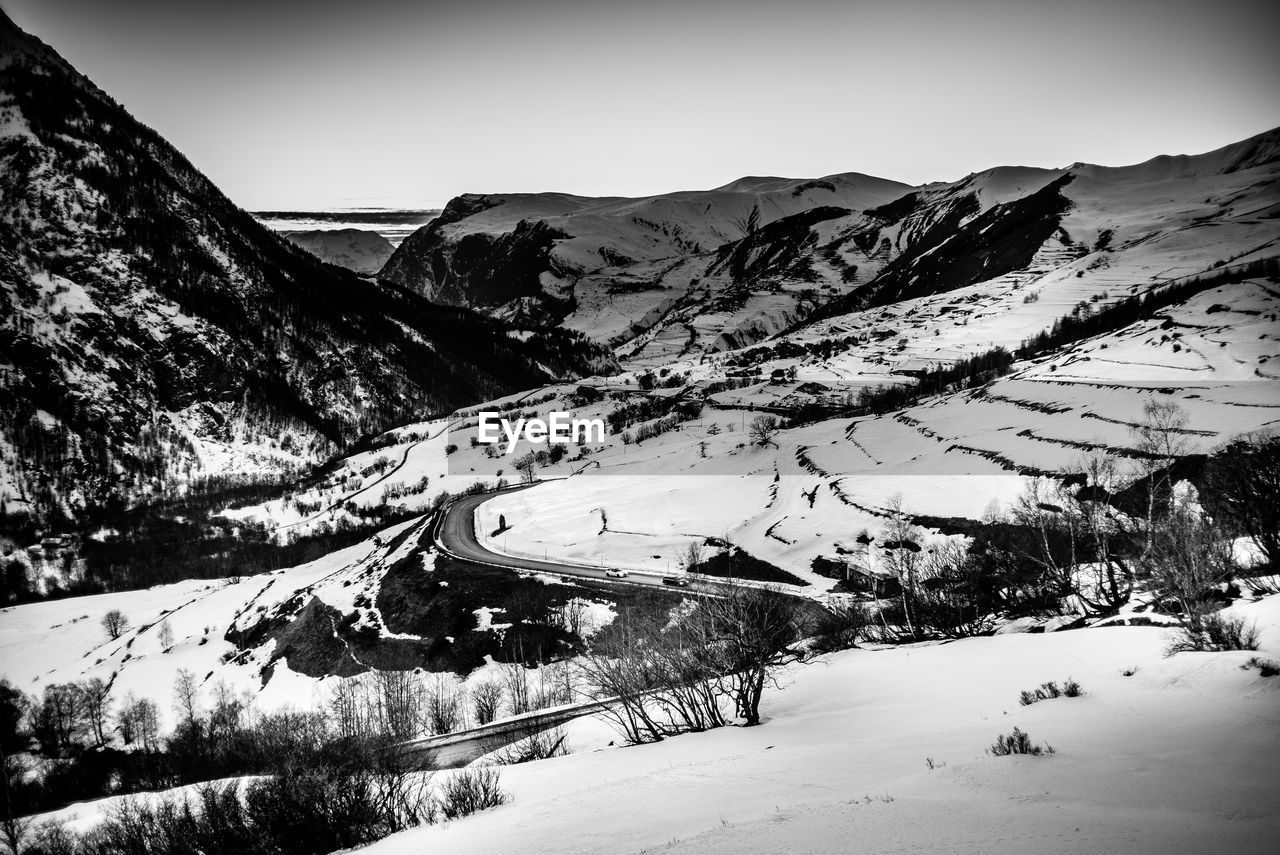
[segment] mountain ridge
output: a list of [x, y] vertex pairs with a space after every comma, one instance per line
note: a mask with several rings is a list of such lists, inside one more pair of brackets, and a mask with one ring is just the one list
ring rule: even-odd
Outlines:
[[[406, 239], [378, 276], [451, 304], [467, 305], [492, 315], [575, 329], [613, 347], [619, 358], [656, 365], [664, 360], [736, 347], [875, 302], [874, 292], [900, 292], [877, 277], [898, 277], [911, 259], [951, 240], [952, 256], [976, 253], [1005, 261], [988, 267], [975, 282], [1027, 270], [1032, 258], [1063, 234], [1078, 249], [1087, 245], [1063, 231], [1058, 220], [1072, 210], [1088, 220], [1093, 244], [1113, 220], [1139, 217], [1151, 201], [1133, 196], [1137, 184], [1172, 192], [1189, 206], [1215, 196], [1215, 188], [1200, 183], [1241, 171], [1268, 169], [1278, 161], [1280, 127], [1199, 155], [1158, 156], [1136, 165], [1113, 167], [1081, 164], [1065, 167], [994, 166], [952, 181], [914, 186], [850, 171], [815, 179], [745, 176], [710, 190], [670, 192], [649, 197], [591, 199], [563, 194], [466, 194], [450, 202], [445, 214]], [[509, 257], [524, 285], [510, 289], [489, 270], [453, 263], [463, 242]], [[1006, 233], [1004, 249], [980, 246], [981, 224], [961, 232], [979, 217], [1014, 219], [1036, 218], [1015, 248]], [[1165, 222], [1151, 222], [1144, 238], [1163, 240], [1186, 225], [1172, 211]], [[1065, 180], [1069, 184], [1059, 205], [1036, 205], [1046, 187]], [[796, 230], [778, 244], [760, 232], [789, 219]], [[803, 218], [798, 214], [832, 206], [848, 209], [844, 217]], [[758, 256], [731, 269], [722, 260]], [[948, 276], [944, 288], [973, 278]], [[1067, 264], [1075, 250], [1058, 255]], [[1084, 204], [1074, 196], [1093, 194]]]
[[0, 16], [5, 57], [0, 73], [0, 301], [5, 310], [0, 332], [0, 383], [10, 403], [0, 421], [0, 496], [7, 511], [57, 518], [103, 503], [129, 501], [199, 478], [292, 471], [331, 454], [357, 437], [482, 398], [581, 373], [611, 369], [609, 356], [570, 333], [549, 331], [522, 338], [464, 308], [439, 306], [394, 285], [374, 283], [316, 259], [266, 228], [228, 199], [179, 152], [79, 73], [52, 49]]

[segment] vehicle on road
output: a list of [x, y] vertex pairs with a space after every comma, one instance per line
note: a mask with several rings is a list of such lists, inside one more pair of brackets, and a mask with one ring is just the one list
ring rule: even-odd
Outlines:
[[662, 584], [675, 587], [687, 587], [690, 581], [686, 578], [674, 576], [664, 576], [662, 579]]
[[605, 571], [607, 577], [614, 578], [625, 578], [629, 575], [628, 571], [619, 569], [609, 569]]

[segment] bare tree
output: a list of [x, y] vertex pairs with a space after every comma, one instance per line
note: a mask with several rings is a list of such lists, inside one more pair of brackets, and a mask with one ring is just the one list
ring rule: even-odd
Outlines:
[[156, 752], [159, 748], [160, 727], [158, 705], [150, 699], [143, 699], [136, 701], [133, 713], [137, 726], [138, 741], [147, 752]]
[[1019, 594], [1039, 602], [1061, 602], [1075, 591], [1073, 570], [1082, 560], [1080, 522], [1078, 515], [1062, 511], [1073, 500], [1070, 490], [1059, 482], [1046, 482], [1041, 479], [1032, 479], [1010, 509], [1010, 520], [1032, 534], [1031, 543], [1019, 549], [1022, 558], [1036, 567], [1038, 572], [1020, 588]]
[[138, 725], [134, 709], [138, 699], [131, 691], [126, 695], [116, 716], [116, 728], [120, 735], [121, 740], [125, 746], [131, 746], [138, 738]]
[[[1086, 484], [1064, 504], [1066, 512], [1077, 515], [1079, 524], [1073, 527], [1082, 533], [1089, 560], [1088, 567], [1093, 579], [1087, 585], [1083, 580], [1076, 583], [1076, 595], [1089, 612], [1104, 613], [1121, 607], [1129, 601], [1135, 582], [1135, 568], [1126, 555], [1133, 537], [1132, 527], [1126, 523], [1127, 517], [1114, 506], [1112, 497], [1119, 480], [1117, 461], [1111, 455], [1095, 455], [1086, 460], [1080, 471]], [[1086, 489], [1090, 492], [1087, 499], [1080, 498]]]
[[581, 598], [575, 597], [569, 599], [560, 607], [552, 611], [551, 619], [554, 624], [575, 637], [582, 638], [587, 629], [587, 619], [589, 612], [588, 603]]
[[464, 725], [465, 709], [465, 695], [453, 679], [448, 675], [440, 673], [435, 675], [425, 692], [424, 705], [424, 716], [427, 729], [433, 734], [447, 734], [459, 729]]
[[41, 703], [35, 713], [34, 728], [44, 748], [51, 752], [65, 750], [78, 742], [87, 724], [84, 705], [80, 687], [73, 683], [46, 685]]
[[1169, 468], [1174, 461], [1188, 452], [1187, 414], [1177, 403], [1152, 400], [1144, 404], [1143, 421], [1132, 429], [1137, 451], [1142, 454], [1141, 467], [1147, 494], [1146, 527], [1146, 552], [1153, 547], [1156, 519], [1161, 501], [1172, 502], [1172, 486]]
[[521, 475], [524, 483], [531, 483], [535, 480], [536, 466], [536, 457], [532, 451], [516, 460], [514, 467]]
[[1046, 484], [1039, 480], [1031, 482], [1012, 508], [1012, 519], [1033, 534], [1030, 549], [1023, 549], [1023, 557], [1040, 568], [1037, 596], [1061, 604], [1071, 597], [1090, 614], [1108, 613], [1128, 602], [1133, 589], [1136, 569], [1127, 555], [1137, 535], [1127, 516], [1113, 505], [1113, 490], [1119, 481], [1115, 457], [1094, 454], [1077, 467], [1071, 478]]
[[704, 562], [704, 549], [702, 541], [698, 540], [694, 540], [689, 542], [679, 555], [678, 559], [681, 566], [686, 572], [696, 572], [698, 567]]
[[921, 562], [920, 554], [923, 532], [911, 522], [910, 518], [903, 508], [902, 498], [899, 494], [891, 497], [888, 503], [889, 519], [881, 533], [880, 540], [884, 550], [883, 567], [897, 577], [901, 590], [901, 602], [908, 634], [916, 638], [918, 631], [913, 615], [913, 594], [918, 585], [918, 575]]
[[184, 668], [177, 671], [174, 686], [174, 709], [178, 719], [178, 729], [184, 739], [193, 745], [199, 744], [203, 739], [199, 705], [199, 689], [194, 674], [189, 670]]
[[346, 739], [364, 738], [372, 734], [375, 728], [376, 716], [376, 705], [370, 697], [370, 690], [366, 680], [359, 677], [339, 678], [330, 688], [327, 700], [328, 713], [340, 737]]
[[212, 745], [232, 737], [242, 729], [249, 700], [237, 696], [229, 684], [220, 680], [213, 688], [213, 704], [208, 716], [208, 739]]
[[705, 599], [699, 603], [695, 616], [703, 644], [712, 657], [713, 668], [727, 679], [729, 693], [738, 714], [747, 726], [760, 724], [760, 702], [766, 686], [776, 683], [776, 674], [788, 665], [801, 660], [804, 656], [795, 646], [807, 629], [799, 600], [769, 588], [734, 588], [727, 596]]
[[168, 651], [174, 646], [174, 633], [169, 621], [165, 620], [160, 624], [158, 632], [158, 639], [163, 651]]
[[418, 736], [423, 723], [421, 686], [416, 674], [406, 671], [376, 671], [374, 681], [379, 703], [379, 731], [396, 740], [409, 740]]
[[774, 444], [774, 439], [779, 429], [779, 421], [774, 415], [763, 414], [753, 418], [749, 426], [749, 436], [752, 442], [759, 446]]
[[485, 725], [495, 720], [498, 716], [505, 693], [502, 684], [491, 681], [487, 681], [475, 685], [471, 690], [472, 709], [476, 725]]
[[793, 644], [803, 635], [800, 603], [795, 599], [770, 589], [740, 588], [723, 597], [708, 598], [668, 621], [621, 617], [581, 661], [589, 697], [612, 702], [602, 710], [630, 743], [657, 741], [673, 734], [725, 726], [734, 712], [748, 725], [760, 723], [760, 699], [766, 687], [774, 683], [778, 670], [802, 657]]
[[122, 742], [126, 745], [140, 744], [145, 752], [158, 750], [159, 734], [159, 713], [157, 705], [149, 699], [140, 699], [131, 693], [125, 697], [115, 718]]
[[611, 625], [607, 637], [598, 640], [580, 663], [587, 684], [586, 693], [594, 699], [611, 701], [600, 710], [630, 743], [654, 742], [687, 730], [703, 730], [727, 723], [719, 702], [724, 695], [718, 675], [710, 661], [709, 651], [694, 638], [688, 612], [666, 626], [650, 618], [623, 615]]
[[1271, 432], [1238, 437], [1215, 451], [1208, 464], [1206, 474], [1205, 504], [1218, 519], [1250, 538], [1272, 568], [1280, 567], [1280, 437]]
[[106, 745], [106, 725], [110, 715], [110, 689], [100, 678], [95, 677], [83, 683], [79, 687], [86, 721], [98, 746]]
[[1210, 600], [1213, 588], [1231, 578], [1235, 570], [1231, 542], [1214, 522], [1198, 508], [1191, 498], [1185, 495], [1177, 498], [1169, 513], [1152, 534], [1152, 544], [1143, 557], [1143, 566], [1151, 578], [1156, 591], [1163, 599], [1175, 601], [1180, 618], [1192, 647], [1202, 648], [1203, 617], [1213, 609]]
[[28, 773], [27, 765], [25, 761], [10, 754], [0, 741], [0, 771], [4, 775], [0, 784], [3, 788], [3, 803], [0, 807], [4, 811], [0, 816], [0, 837], [11, 855], [19, 855], [24, 851], [28, 835], [32, 829], [33, 817], [20, 815], [14, 801], [11, 789], [12, 782], [22, 780]]
[[111, 640], [119, 639], [124, 632], [128, 629], [129, 622], [126, 616], [118, 609], [114, 609], [107, 612], [102, 618], [101, 623]]
[[531, 711], [533, 707], [533, 693], [529, 678], [528, 671], [520, 661], [507, 662], [503, 668], [502, 675], [503, 684], [508, 700], [510, 710], [512, 715], [518, 715]]
[[573, 699], [573, 693], [568, 662], [563, 660], [544, 663], [538, 670], [538, 687], [532, 704], [535, 709], [543, 709], [570, 703]]

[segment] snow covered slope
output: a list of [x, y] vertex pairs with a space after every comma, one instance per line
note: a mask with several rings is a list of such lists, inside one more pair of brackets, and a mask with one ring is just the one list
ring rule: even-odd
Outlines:
[[558, 323], [612, 344], [626, 360], [657, 365], [688, 355], [735, 349], [804, 322], [826, 321], [857, 310], [973, 288], [994, 296], [1017, 289], [1019, 299], [1070, 277], [1083, 292], [1133, 293], [1215, 263], [1276, 254], [1277, 173], [1280, 169], [1280, 129], [1203, 155], [1157, 158], [1145, 164], [1117, 168], [1080, 164], [1056, 170], [1001, 166], [953, 182], [914, 187], [853, 173], [810, 180], [747, 178], [711, 191], [692, 191], [640, 199], [592, 199], [552, 194], [464, 195], [402, 244], [380, 275], [440, 300], [537, 323]]
[[[1261, 652], [1186, 653], [1164, 658], [1165, 631], [1154, 627], [1115, 627], [1040, 634], [1009, 634], [950, 643], [845, 651], [795, 668], [763, 697], [764, 725], [684, 735], [651, 745], [618, 748], [615, 733], [597, 718], [579, 719], [567, 728], [570, 755], [501, 769], [508, 804], [456, 821], [400, 833], [367, 848], [374, 855], [445, 851], [463, 853], [660, 852], [737, 855], [744, 852], [940, 852], [997, 855], [1044, 851], [1058, 853], [1270, 853], [1280, 832], [1280, 680], [1244, 667], [1251, 657], [1280, 658], [1280, 597], [1236, 604], [1231, 611], [1259, 624]], [[1055, 750], [1052, 755], [995, 757], [984, 750], [1016, 726]], [[115, 798], [73, 806], [48, 816], [84, 832], [106, 815]], [[1019, 706], [1020, 692], [1071, 677], [1080, 683], [1085, 694]]]
[[[142, 590], [33, 603], [0, 610], [0, 676], [35, 697], [48, 685], [102, 678], [117, 703], [130, 694], [158, 702], [168, 725], [173, 682], [179, 668], [193, 673], [204, 703], [223, 685], [262, 709], [318, 707], [335, 681], [377, 669], [486, 679], [500, 663], [523, 662], [537, 652], [562, 658], [620, 614], [635, 609], [669, 609], [680, 604], [678, 593], [635, 591], [457, 564], [436, 552], [428, 535], [428, 518], [418, 517], [384, 530], [369, 539], [305, 564], [251, 577], [183, 582]], [[109, 639], [100, 620], [111, 609], [124, 613], [129, 625], [119, 638]], [[567, 626], [562, 617], [568, 608], [575, 620]]]
[[363, 275], [373, 275], [383, 267], [394, 251], [394, 245], [376, 232], [352, 228], [338, 229], [284, 232], [289, 241], [302, 248], [324, 261]]
[[[1040, 284], [1044, 298], [1032, 303], [973, 287], [941, 297], [927, 297], [847, 315], [745, 351], [674, 363], [656, 373], [676, 385], [644, 393], [633, 374], [593, 382], [603, 398], [588, 404], [577, 387], [554, 387], [530, 395], [518, 410], [527, 416], [565, 409], [582, 418], [600, 418], [642, 402], [657, 409], [639, 423], [653, 423], [672, 407], [663, 400], [702, 401], [700, 416], [676, 415], [673, 429], [628, 445], [619, 434], [573, 449], [562, 461], [537, 468], [548, 483], [494, 499], [481, 508], [480, 534], [497, 530], [500, 514], [509, 527], [487, 544], [499, 552], [593, 564], [603, 562], [660, 572], [679, 568], [679, 557], [690, 543], [730, 542], [822, 588], [834, 582], [813, 573], [815, 558], [834, 560], [857, 549], [855, 536], [884, 528], [895, 495], [915, 517], [980, 519], [995, 506], [1007, 509], [1032, 479], [1077, 471], [1092, 453], [1115, 455], [1122, 479], [1136, 472], [1135, 432], [1148, 402], [1175, 403], [1188, 415], [1184, 436], [1189, 453], [1204, 452], [1240, 433], [1280, 428], [1280, 282], [1263, 277], [1204, 284], [1189, 297], [1131, 323], [1012, 366], [1009, 372], [969, 390], [930, 397], [885, 414], [828, 418], [780, 431], [769, 446], [757, 446], [747, 436], [748, 422], [765, 409], [787, 415], [815, 404], [847, 405], [860, 388], [915, 382], [907, 372], [968, 356], [998, 344], [1012, 348], [1064, 315], [1085, 316], [1107, 297], [1091, 303], [1077, 276]], [[455, 482], [514, 478], [514, 457], [495, 456], [472, 444], [476, 420], [460, 417], [450, 428], [452, 456], [435, 451], [435, 477]], [[759, 372], [722, 389], [743, 364]], [[426, 463], [425, 447], [403, 452]]]
[[[392, 855], [438, 849], [461, 853], [664, 852], [680, 853], [805, 852], [1089, 853], [1107, 851], [1134, 853], [1271, 852], [1280, 829], [1280, 679], [1240, 668], [1253, 653], [1184, 654], [1163, 659], [1163, 632], [1153, 627], [1127, 627], [1032, 635], [1004, 635], [953, 643], [837, 653], [795, 670], [765, 700], [766, 724], [756, 728], [729, 728], [633, 748], [586, 751], [599, 740], [589, 723], [569, 732], [576, 754], [502, 770], [511, 803], [460, 822], [401, 833], [368, 848], [371, 855]], [[1280, 656], [1280, 597], [1233, 607], [1262, 627], [1263, 656]], [[1017, 726], [1057, 751], [1050, 756], [989, 756], [983, 750]], [[1019, 692], [1071, 676], [1081, 683], [1086, 694], [1019, 707]]]

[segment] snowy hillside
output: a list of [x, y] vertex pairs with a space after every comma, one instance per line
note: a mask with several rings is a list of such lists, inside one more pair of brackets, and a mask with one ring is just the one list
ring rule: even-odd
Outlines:
[[[1247, 664], [1254, 656], [1280, 658], [1280, 596], [1237, 604], [1231, 612], [1257, 621], [1264, 640], [1261, 652], [1189, 653], [1165, 659], [1166, 631], [1156, 627], [1115, 627], [1040, 634], [1006, 634], [954, 643], [850, 650], [793, 667], [767, 697], [767, 719], [763, 727], [722, 729], [635, 747], [616, 747], [617, 733], [599, 718], [580, 718], [566, 730], [570, 755], [502, 769], [510, 804], [471, 817], [391, 836], [367, 851], [385, 855], [440, 849], [462, 853], [506, 852], [516, 840], [520, 852], [848, 852], [851, 839], [874, 851], [1026, 852], [1270, 852], [1280, 829], [1275, 765], [1280, 759], [1280, 683]], [[68, 807], [47, 816], [82, 832], [99, 823], [118, 798]], [[1053, 755], [992, 757], [985, 750], [1017, 726]], [[1071, 678], [1084, 694], [1020, 706], [1020, 692]], [[295, 704], [308, 697], [306, 686], [293, 688]]]
[[66, 521], [113, 503], [127, 503], [210, 477], [247, 480], [293, 473], [335, 452], [358, 436], [484, 397], [607, 366], [609, 359], [567, 334], [518, 339], [470, 312], [445, 308], [324, 264], [270, 232], [225, 197], [179, 153], [44, 45], [0, 15], [4, 58], [0, 71], [0, 307], [0, 388], [7, 403], [0, 418], [0, 499], [7, 513], [31, 513], [39, 524]]
[[1019, 299], [1049, 289], [1132, 294], [1216, 263], [1275, 254], [1279, 130], [1204, 155], [1157, 158], [1147, 163], [1117, 168], [1078, 164], [1058, 170], [1000, 166], [953, 182], [914, 187], [852, 173], [811, 180], [745, 178], [724, 187], [639, 199], [590, 199], [559, 194], [466, 195], [453, 200], [440, 217], [403, 242], [381, 277], [441, 300], [535, 323], [557, 323], [614, 345], [619, 357], [650, 365], [748, 345], [806, 321], [831, 320], [855, 310], [936, 295], [964, 297], [970, 287], [993, 299], [1017, 290]]
[[394, 245], [376, 232], [357, 229], [334, 229], [330, 230], [295, 231], [283, 233], [290, 241], [324, 261], [363, 275], [373, 275], [383, 267], [394, 251]]
[[[815, 558], [835, 560], [855, 549], [854, 535], [886, 526], [890, 501], [900, 494], [905, 511], [919, 517], [980, 519], [993, 508], [1008, 509], [1033, 478], [1077, 471], [1095, 452], [1113, 453], [1125, 480], [1136, 474], [1136, 431], [1148, 402], [1174, 403], [1186, 413], [1186, 453], [1203, 453], [1237, 435], [1280, 426], [1280, 292], [1273, 280], [1251, 279], [1209, 287], [1146, 318], [1010, 367], [1009, 372], [967, 391], [935, 396], [881, 415], [827, 418], [780, 431], [769, 446], [756, 446], [746, 433], [759, 408], [786, 414], [817, 404], [847, 407], [860, 389], [914, 382], [906, 371], [1000, 345], [1012, 347], [1062, 314], [1069, 316], [1087, 292], [1070, 276], [1042, 286], [1047, 296], [1032, 304], [971, 289], [952, 295], [953, 311], [939, 312], [940, 298], [925, 298], [808, 327], [766, 347], [671, 366], [658, 373], [680, 379], [674, 388], [643, 392], [632, 374], [595, 383], [601, 400], [585, 404], [579, 386], [553, 387], [527, 395], [517, 410], [527, 416], [567, 410], [582, 418], [601, 418], [637, 402], [650, 402], [649, 423], [673, 409], [671, 395], [700, 406], [699, 416], [677, 415], [676, 428], [628, 446], [619, 432], [536, 467], [546, 484], [493, 499], [480, 508], [482, 533], [496, 530], [501, 514], [510, 527], [487, 544], [509, 554], [668, 572], [690, 542], [727, 541], [823, 588], [833, 581], [813, 574]], [[483, 446], [472, 446], [477, 419], [463, 412], [429, 443], [421, 438], [440, 430], [421, 426], [385, 437], [386, 446], [347, 460], [329, 481], [294, 497], [305, 508], [331, 509], [303, 515], [283, 501], [234, 512], [271, 525], [313, 526], [340, 515], [343, 502], [423, 509], [442, 491], [457, 492], [477, 481], [517, 480], [514, 462], [531, 447], [521, 445], [514, 456], [494, 456]], [[740, 387], [714, 391], [744, 361], [760, 371]], [[849, 339], [829, 356], [809, 344]], [[365, 471], [370, 474], [343, 491], [338, 481]], [[784, 380], [764, 379], [776, 371], [795, 371]]]

